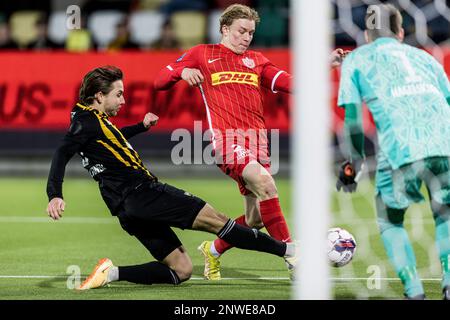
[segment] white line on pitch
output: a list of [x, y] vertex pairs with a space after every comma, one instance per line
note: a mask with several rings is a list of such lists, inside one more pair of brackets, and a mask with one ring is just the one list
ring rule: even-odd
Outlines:
[[[348, 277], [346, 278], [330, 278], [330, 280], [335, 281], [366, 281], [370, 279], [371, 280], [390, 281], [400, 281], [400, 279], [398, 278], [364, 278], [352, 277]], [[425, 281], [440, 281], [443, 279], [437, 278], [423, 278], [420, 280]]]
[[67, 276], [60, 276], [42, 275], [0, 275], [0, 280], [1, 278], [10, 279], [37, 279], [56, 278], [63, 278], [65, 279], [69, 277]]
[[[65, 279], [70, 276], [63, 276], [59, 275], [55, 276], [47, 275], [0, 275], [0, 279], [41, 279], [56, 278]], [[289, 280], [289, 277], [244, 277], [240, 278], [230, 277], [225, 277], [221, 279], [224, 280], [283, 280]], [[350, 281], [365, 281], [370, 278], [357, 277], [347, 277], [345, 278], [330, 278], [331, 281], [343, 281], [341, 282]], [[371, 278], [369, 280], [392, 281], [401, 281], [397, 278]], [[422, 281], [441, 281], [441, 278], [423, 278]], [[194, 281], [204, 280], [204, 278], [200, 277], [193, 277], [189, 279]]]
[[[57, 223], [69, 223], [92, 224], [113, 224], [118, 222], [114, 217], [64, 217]], [[50, 217], [24, 216], [0, 216], [0, 223], [56, 223]]]
[[[73, 275], [63, 276], [40, 275], [39, 275], [0, 275], [0, 279], [39, 279], [58, 278], [65, 279], [69, 277], [69, 276], [73, 277]], [[222, 278], [222, 280], [287, 280], [290, 278], [286, 277], [246, 277], [242, 278]], [[204, 280], [204, 278], [198, 277], [193, 277], [189, 279], [192, 280]]]

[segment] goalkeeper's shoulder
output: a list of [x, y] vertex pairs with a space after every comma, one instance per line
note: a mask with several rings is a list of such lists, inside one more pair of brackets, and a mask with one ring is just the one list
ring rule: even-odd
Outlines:
[[366, 57], [369, 53], [373, 51], [373, 48], [369, 45], [371, 44], [366, 44], [356, 48], [346, 55], [345, 59], [343, 60], [351, 60], [351, 61]]
[[417, 57], [419, 58], [426, 63], [427, 63], [434, 66], [442, 67], [442, 64], [431, 54], [425, 50], [423, 49], [408, 45], [404, 44], [406, 45], [409, 51], [411, 56]]
[[351, 70], [352, 69], [361, 64], [365, 64], [366, 60], [371, 58], [370, 57], [372, 51], [373, 51], [371, 47], [367, 44], [364, 45], [357, 48], [356, 48], [346, 55], [342, 63], [342, 67], [344, 70], [351, 66]]

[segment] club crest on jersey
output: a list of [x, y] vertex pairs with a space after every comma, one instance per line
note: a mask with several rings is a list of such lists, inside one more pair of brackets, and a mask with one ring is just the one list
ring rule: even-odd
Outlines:
[[247, 58], [243, 58], [242, 61], [245, 66], [252, 69], [253, 68], [255, 67], [255, 61], [253, 59], [246, 57]]

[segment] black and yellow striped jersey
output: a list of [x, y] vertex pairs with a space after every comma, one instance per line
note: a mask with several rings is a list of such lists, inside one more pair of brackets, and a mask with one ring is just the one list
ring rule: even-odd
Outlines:
[[120, 129], [110, 122], [106, 114], [90, 107], [84, 106], [78, 103], [71, 112], [71, 125], [62, 142], [54, 154], [47, 184], [47, 194], [50, 200], [56, 197], [62, 197], [62, 185], [67, 162], [77, 153], [81, 156], [83, 166], [95, 180], [99, 182], [100, 192], [113, 215], [125, 196], [138, 185], [146, 180], [156, 180], [155, 176], [145, 167], [140, 157], [127, 140], [137, 134], [148, 130], [142, 123]]

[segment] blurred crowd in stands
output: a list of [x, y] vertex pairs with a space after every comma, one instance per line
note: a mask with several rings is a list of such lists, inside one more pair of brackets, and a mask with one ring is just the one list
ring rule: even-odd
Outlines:
[[[91, 50], [119, 50], [123, 49], [140, 50], [185, 49], [200, 43], [216, 43], [220, 41], [219, 18], [222, 11], [231, 4], [238, 2], [256, 8], [261, 17], [261, 22], [258, 26], [253, 43], [254, 47], [289, 47], [290, 0], [56, 0], [12, 0], [0, 2], [0, 49], [33, 50], [65, 50], [75, 52], [81, 52]], [[425, 33], [417, 31], [416, 26], [423, 26], [424, 19], [418, 22], [418, 18], [409, 7], [402, 10], [405, 22], [405, 30], [411, 44], [423, 44], [428, 41], [440, 44], [447, 43], [450, 35], [449, 6], [446, 1], [446, 16], [439, 13], [432, 0], [413, 0], [409, 2], [415, 7], [422, 8], [426, 14], [425, 19]], [[336, 46], [354, 46], [359, 43], [360, 31], [364, 26], [364, 20], [367, 4], [359, 0], [333, 0], [334, 15], [332, 27]], [[68, 17], [66, 10], [70, 5], [77, 5], [81, 10], [80, 29], [69, 30], [66, 25]]]

